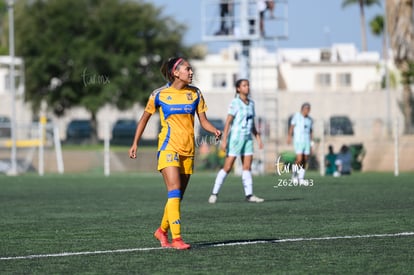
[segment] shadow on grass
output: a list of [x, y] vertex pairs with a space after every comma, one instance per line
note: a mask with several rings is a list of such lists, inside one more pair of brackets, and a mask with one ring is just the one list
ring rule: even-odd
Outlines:
[[213, 242], [192, 243], [191, 249], [192, 247], [192, 249], [216, 247], [233, 246], [239, 245], [260, 244], [276, 243], [281, 239], [270, 238], [268, 239], [254, 239], [234, 240], [228, 240]]
[[264, 201], [267, 202], [271, 202], [269, 201], [278, 202], [284, 202], [297, 201], [301, 201], [305, 199], [303, 198], [281, 198], [277, 199], [269, 199]]

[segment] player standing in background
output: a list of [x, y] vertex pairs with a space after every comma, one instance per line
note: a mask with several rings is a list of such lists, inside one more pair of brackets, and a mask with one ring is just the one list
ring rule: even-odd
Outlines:
[[351, 175], [352, 165], [352, 154], [348, 146], [346, 145], [342, 145], [336, 159], [335, 163], [337, 167], [337, 173], [333, 174], [336, 176], [345, 175]]
[[[162, 75], [170, 82], [168, 84], [155, 90], [150, 96], [141, 118], [137, 125], [135, 136], [129, 152], [129, 158], [137, 158], [137, 150], [140, 139], [148, 121], [157, 108], [160, 112], [161, 130], [158, 142], [158, 169], [162, 174], [168, 193], [168, 198], [160, 226], [153, 235], [160, 241], [162, 247], [172, 247], [178, 249], [187, 249], [191, 246], [184, 242], [181, 235], [180, 204], [192, 173], [195, 149], [194, 126], [194, 117], [197, 113], [201, 126], [206, 130], [214, 134], [218, 139], [222, 134], [208, 120], [205, 113], [207, 108], [200, 90], [196, 87], [190, 85], [193, 77], [193, 70], [189, 63], [183, 58], [171, 58], [161, 66]], [[167, 236], [170, 229], [173, 241], [170, 244]]]
[[253, 143], [252, 134], [256, 137], [260, 149], [262, 149], [263, 145], [259, 134], [255, 126], [254, 120], [255, 116], [254, 102], [248, 98], [250, 90], [248, 79], [241, 79], [236, 82], [236, 96], [232, 101], [230, 105], [221, 143], [222, 150], [227, 150], [227, 154], [223, 168], [218, 172], [212, 192], [209, 198], [209, 203], [215, 203], [220, 189], [225, 179], [233, 166], [234, 162], [239, 155], [241, 157], [242, 165], [242, 181], [247, 202], [263, 202], [264, 200], [258, 197], [253, 194], [253, 183], [251, 171], [251, 167], [253, 158]]
[[336, 163], [337, 154], [334, 153], [333, 147], [334, 146], [330, 145], [328, 147], [328, 154], [325, 155], [325, 175], [334, 175], [336, 171], [336, 167], [337, 168], [335, 163]]
[[297, 168], [293, 173], [292, 177], [294, 181], [299, 182], [304, 180], [306, 164], [308, 159], [311, 152], [312, 131], [313, 123], [312, 119], [309, 117], [310, 109], [311, 108], [309, 103], [304, 103], [301, 107], [301, 111], [294, 114], [291, 120], [290, 125], [288, 132], [288, 144], [292, 144], [292, 137], [293, 141], [294, 148], [296, 155], [295, 164], [295, 168]]

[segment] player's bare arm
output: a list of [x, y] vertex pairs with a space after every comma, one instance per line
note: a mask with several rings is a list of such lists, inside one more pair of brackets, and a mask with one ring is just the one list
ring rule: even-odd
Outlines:
[[223, 131], [223, 135], [221, 143], [221, 149], [225, 151], [227, 146], [227, 140], [230, 130], [230, 128], [234, 118], [232, 115], [228, 115], [226, 119], [225, 126]]
[[133, 142], [129, 151], [129, 157], [135, 159], [136, 157], [136, 155], [138, 144], [147, 124], [151, 116], [151, 114], [145, 111], [144, 111], [138, 123], [137, 124], [136, 130]]
[[254, 122], [253, 121], [252, 132], [252, 133], [255, 137], [258, 143], [259, 147], [259, 149], [263, 149], [263, 142], [262, 142], [260, 133], [258, 132]]
[[289, 127], [287, 141], [288, 144], [291, 144], [292, 140], [294, 125], [290, 125]]
[[222, 134], [220, 130], [216, 129], [210, 122], [207, 118], [206, 113], [204, 112], [200, 113], [197, 113], [200, 123], [201, 126], [207, 131], [215, 135], [218, 140], [220, 138]]

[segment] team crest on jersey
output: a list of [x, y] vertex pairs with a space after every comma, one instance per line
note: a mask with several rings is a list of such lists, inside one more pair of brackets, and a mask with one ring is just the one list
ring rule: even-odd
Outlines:
[[167, 100], [172, 100], [172, 98], [173, 97], [169, 96], [168, 95]]
[[193, 93], [187, 93], [186, 96], [187, 96], [187, 100], [191, 101], [192, 99], [193, 101], [192, 94]]

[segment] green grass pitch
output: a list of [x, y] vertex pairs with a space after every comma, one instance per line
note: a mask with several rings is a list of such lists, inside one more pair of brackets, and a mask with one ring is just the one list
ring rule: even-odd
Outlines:
[[[240, 178], [231, 174], [223, 186], [217, 204], [209, 205], [207, 201], [216, 173], [194, 173], [182, 203], [182, 231], [184, 240], [192, 245], [192, 249], [185, 251], [169, 249], [158, 249], [159, 244], [153, 237], [153, 232], [159, 225], [166, 197], [166, 191], [160, 174], [117, 174], [106, 177], [99, 175], [24, 175], [16, 177], [0, 176], [0, 274], [249, 274], [412, 274], [414, 270], [414, 174], [408, 173], [395, 177], [390, 173], [358, 173], [342, 178], [322, 177], [315, 173], [308, 173], [307, 177], [312, 179], [313, 186], [284, 186], [283, 177], [276, 175], [254, 176], [254, 193], [266, 200], [262, 204], [245, 203]], [[397, 235], [406, 232], [410, 234]]]

